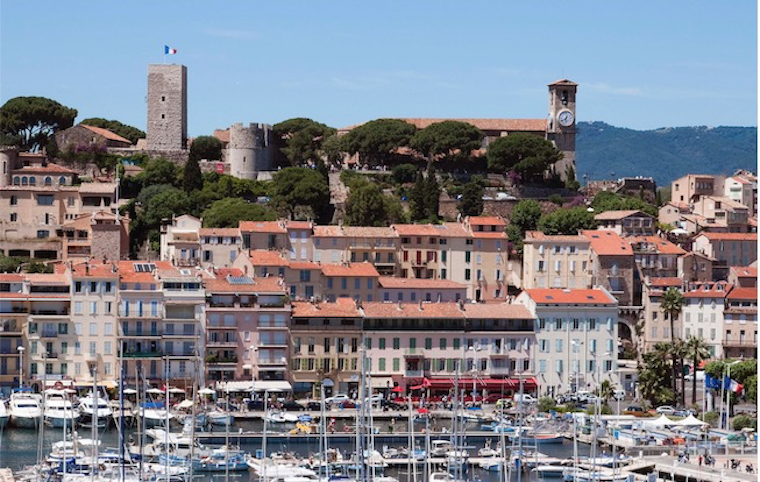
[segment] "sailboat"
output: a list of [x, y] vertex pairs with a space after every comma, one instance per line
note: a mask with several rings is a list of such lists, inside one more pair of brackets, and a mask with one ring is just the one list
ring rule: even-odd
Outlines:
[[4, 428], [7, 423], [10, 417], [5, 400], [0, 400], [0, 428]]

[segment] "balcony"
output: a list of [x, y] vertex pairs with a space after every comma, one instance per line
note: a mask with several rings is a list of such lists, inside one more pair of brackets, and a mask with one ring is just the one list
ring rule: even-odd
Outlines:
[[161, 338], [161, 333], [158, 331], [143, 332], [143, 331], [136, 332], [132, 331], [127, 331], [117, 335], [118, 338]]
[[157, 350], [158, 351], [127, 351], [122, 354], [122, 358], [162, 358], [162, 352]]
[[288, 347], [288, 340], [283, 338], [284, 339], [269, 339], [262, 337], [259, 341], [259, 345], [262, 347]]
[[28, 313], [32, 316], [39, 318], [54, 318], [69, 317], [69, 310], [33, 310]]
[[276, 357], [274, 358], [258, 358], [258, 366], [277, 365], [275, 366], [287, 365], [287, 357]]
[[213, 324], [207, 324], [206, 327], [207, 330], [237, 330], [238, 327], [235, 325]]
[[200, 336], [201, 335], [194, 332], [171, 333], [168, 333], [164, 332], [162, 336], [164, 338], [172, 339], [191, 338], [196, 338]]
[[237, 364], [238, 360], [237, 356], [219, 357], [215, 354], [210, 354], [205, 357], [205, 362], [208, 364]]
[[207, 340], [206, 345], [207, 348], [217, 348], [228, 347], [235, 348], [238, 344], [236, 340]]
[[424, 350], [419, 348], [407, 348], [404, 352], [404, 357], [407, 358], [424, 358]]
[[21, 323], [16, 320], [2, 320], [0, 323], [0, 336], [6, 335], [7, 336], [12, 335], [19, 336], [22, 334], [21, 327]]
[[511, 369], [510, 367], [498, 366], [491, 365], [488, 371], [489, 375], [498, 375], [502, 376], [507, 375], [511, 375], [516, 372], [516, 369]]
[[737, 339], [724, 339], [722, 342], [723, 346], [728, 347], [757, 347], [757, 341]]
[[419, 378], [424, 376], [424, 370], [418, 369], [406, 369], [405, 372], [405, 377], [410, 378]]
[[170, 358], [191, 358], [195, 357], [195, 353], [191, 351], [180, 351], [176, 352], [168, 353], [165, 355]]

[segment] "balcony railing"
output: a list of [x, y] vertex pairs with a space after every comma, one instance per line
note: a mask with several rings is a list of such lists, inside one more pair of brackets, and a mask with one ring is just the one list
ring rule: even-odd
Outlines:
[[69, 315], [69, 310], [33, 310], [29, 313], [34, 316], [51, 316], [60, 317]]
[[258, 361], [258, 365], [287, 365], [287, 361], [286, 357], [276, 357], [274, 358], [259, 358]]
[[157, 358], [162, 356], [163, 354], [162, 352], [157, 350], [158, 351], [128, 351], [124, 352], [122, 356], [126, 358]]
[[731, 339], [724, 339], [722, 343], [724, 346], [733, 347], [757, 347], [757, 341], [749, 340], [735, 339], [729, 338]]

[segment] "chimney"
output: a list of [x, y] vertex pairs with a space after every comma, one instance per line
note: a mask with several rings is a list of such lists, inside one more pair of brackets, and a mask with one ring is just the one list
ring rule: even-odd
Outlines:
[[403, 309], [401, 301], [398, 301], [397, 304], [397, 310], [402, 311], [403, 311]]
[[421, 299], [419, 302], [419, 310], [422, 311], [423, 311], [423, 302]]
[[460, 311], [465, 311], [465, 304], [463, 299], [459, 299], [457, 302], [458, 306]]

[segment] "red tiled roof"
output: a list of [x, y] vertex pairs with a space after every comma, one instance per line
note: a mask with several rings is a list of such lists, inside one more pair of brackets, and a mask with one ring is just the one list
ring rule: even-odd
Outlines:
[[466, 313], [459, 309], [458, 304], [453, 302], [443, 303], [394, 303], [372, 302], [362, 302], [362, 309], [366, 318], [430, 318], [463, 319]]
[[[69, 284], [69, 282], [65, 275], [61, 274], [53, 273], [47, 273], [43, 274], [26, 274], [26, 280], [32, 284], [42, 285], [46, 284], [67, 285]], [[36, 296], [40, 295], [40, 293], [33, 293], [32, 295]]]
[[321, 269], [322, 266], [319, 263], [306, 261], [297, 261], [289, 263], [289, 268], [296, 270], [316, 270]]
[[540, 241], [553, 242], [562, 242], [585, 243], [590, 242], [587, 238], [581, 235], [547, 235], [540, 231], [526, 231], [524, 242]]
[[609, 297], [604, 291], [595, 289], [529, 289], [524, 291], [538, 304], [615, 304], [618, 302], [613, 298]]
[[495, 216], [470, 216], [468, 219], [470, 225], [474, 226], [479, 225], [494, 225], [499, 226], [506, 227], [506, 223], [501, 217]]
[[14, 273], [0, 273], [0, 282], [9, 283], [20, 283], [24, 281], [24, 276], [20, 274]]
[[241, 232], [273, 233], [273, 234], [282, 233], [286, 233], [285, 228], [281, 225], [279, 221], [241, 221], [239, 224], [239, 228]]
[[724, 298], [732, 288], [732, 285], [725, 282], [716, 282], [714, 283], [703, 283], [694, 289], [683, 294], [684, 298]]
[[745, 287], [734, 287], [729, 293], [727, 297], [729, 299], [752, 300], [757, 301], [758, 295], [757, 288], [751, 287], [743, 288]]
[[493, 239], [507, 239], [507, 236], [505, 232], [490, 232], [482, 231], [484, 232], [476, 231], [472, 231], [472, 238]]
[[217, 138], [217, 139], [223, 143], [229, 143], [230, 137], [230, 133], [229, 129], [221, 130], [219, 129], [215, 129], [212, 135]]
[[745, 267], [732, 266], [730, 269], [731, 273], [740, 278], [748, 277], [749, 278], [757, 278], [758, 274], [757, 267], [749, 266]]
[[393, 224], [391, 226], [399, 236], [439, 236], [440, 232], [431, 224]]
[[697, 237], [701, 236], [705, 236], [708, 240], [713, 241], [757, 241], [757, 233], [726, 233], [706, 232], [702, 232]]
[[252, 266], [288, 266], [288, 260], [287, 260], [281, 256], [280, 252], [269, 250], [251, 250], [249, 253], [249, 259]]
[[120, 142], [124, 142], [131, 145], [132, 143], [131, 141], [107, 129], [88, 125], [84, 124], [78, 124], [81, 126], [91, 131], [92, 132], [102, 136], [107, 139], [116, 141]]
[[322, 272], [325, 276], [356, 277], [379, 277], [379, 274], [374, 266], [370, 263], [366, 262], [360, 263], [336, 264], [324, 264], [321, 266]]
[[46, 174], [44, 173], [55, 174], [77, 174], [77, 172], [63, 166], [50, 162], [45, 165], [45, 166], [38, 164], [31, 166], [27, 166], [11, 171], [15, 174], [35, 173], [39, 173]]
[[683, 280], [678, 277], [652, 277], [650, 280], [650, 285], [653, 287], [677, 287], [683, 285]]
[[397, 289], [466, 289], [466, 285], [461, 284], [450, 280], [440, 279], [420, 279], [410, 278], [388, 277], [380, 277], [378, 283], [382, 288]]
[[441, 236], [449, 238], [468, 238], [472, 237], [470, 231], [466, 229], [462, 223], [451, 222], [447, 222], [437, 226], [436, 228], [441, 235]]
[[317, 303], [305, 302], [292, 302], [293, 311], [292, 318], [303, 318], [316, 317], [321, 318], [325, 317], [340, 318], [358, 318], [362, 316], [357, 308], [354, 300], [350, 298], [339, 298], [332, 302]]
[[90, 262], [86, 263], [73, 264], [71, 270], [72, 277], [79, 278], [79, 277], [102, 278], [118, 278], [119, 276], [118, 268], [114, 270], [115, 264], [96, 262]]
[[632, 256], [633, 252], [630, 245], [621, 237], [613, 231], [605, 230], [583, 230], [582, 235], [590, 242], [592, 250], [599, 256]]
[[287, 221], [286, 224], [286, 228], [289, 229], [312, 229], [313, 224], [311, 222], [307, 221]]
[[463, 305], [465, 318], [472, 319], [534, 319], [530, 312], [525, 306], [520, 304], [498, 303], [467, 303]]
[[628, 238], [631, 244], [640, 243], [645, 243], [650, 246], [653, 245], [656, 249], [658, 254], [663, 254], [667, 255], [671, 254], [680, 256], [687, 252], [678, 246], [663, 238], [654, 235], [652, 236], [639, 236]]
[[597, 220], [619, 220], [631, 216], [635, 214], [646, 217], [652, 218], [653, 217], [639, 210], [615, 210], [611, 211], [605, 211], [595, 215], [594, 218]]

